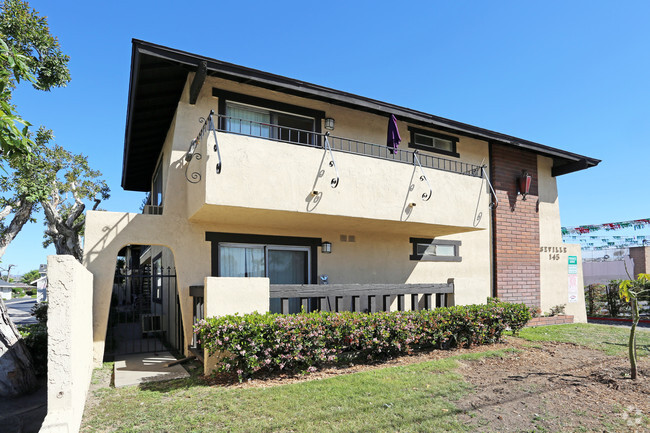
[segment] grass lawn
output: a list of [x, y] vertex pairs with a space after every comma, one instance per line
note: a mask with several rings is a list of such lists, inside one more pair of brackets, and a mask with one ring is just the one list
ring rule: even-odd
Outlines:
[[[630, 330], [626, 327], [592, 324], [569, 324], [565, 325], [556, 325], [531, 328], [525, 328], [520, 331], [519, 336], [529, 341], [552, 341], [574, 343], [600, 350], [610, 355], [627, 356], [627, 346]], [[650, 355], [650, 330], [646, 328], [637, 328], [636, 336], [637, 340], [637, 356], [645, 356]]]
[[469, 387], [455, 371], [458, 359], [474, 359], [493, 356], [504, 356], [508, 350], [475, 353], [412, 365], [386, 368], [325, 379], [264, 388], [228, 389], [206, 386], [197, 378], [147, 384], [140, 387], [106, 388], [95, 391], [101, 402], [86, 412], [82, 431], [118, 431], [122, 432], [151, 431], [305, 432], [313, 431], [344, 432], [430, 432], [434, 431], [463, 432], [468, 430], [454, 418], [457, 410], [453, 403], [469, 391]]

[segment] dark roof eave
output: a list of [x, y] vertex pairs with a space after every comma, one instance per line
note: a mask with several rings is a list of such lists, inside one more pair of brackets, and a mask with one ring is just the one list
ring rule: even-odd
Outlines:
[[135, 96], [135, 92], [134, 88], [137, 82], [138, 74], [138, 68], [140, 60], [139, 51], [135, 42], [132, 47], [132, 53], [129, 86], [126, 118], [125, 137], [125, 144], [124, 149], [121, 186], [125, 189], [127, 189], [127, 172], [128, 160], [131, 144], [132, 114], [134, 110]]
[[125, 149], [123, 167], [122, 186], [127, 189], [127, 177], [128, 155], [131, 144], [130, 139], [132, 124], [131, 114], [135, 103], [135, 83], [137, 79], [140, 56], [146, 55], [173, 62], [186, 70], [194, 70], [200, 62], [207, 62], [208, 75], [217, 75], [296, 95], [360, 109], [382, 115], [394, 114], [400, 119], [443, 130], [488, 141], [526, 149], [565, 163], [560, 165], [586, 160], [585, 168], [579, 168], [574, 171], [596, 166], [602, 161], [588, 157], [482, 128], [384, 102], [266, 72], [162, 46], [139, 40], [133, 38], [133, 51], [125, 136]]

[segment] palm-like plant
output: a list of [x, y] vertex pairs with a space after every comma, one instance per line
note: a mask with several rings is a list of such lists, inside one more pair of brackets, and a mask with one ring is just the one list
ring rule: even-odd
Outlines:
[[631, 378], [636, 380], [638, 373], [637, 369], [636, 350], [636, 328], [640, 319], [638, 299], [640, 295], [650, 292], [648, 288], [650, 285], [650, 274], [639, 273], [636, 280], [622, 280], [619, 284], [619, 296], [631, 305], [632, 317], [632, 323], [628, 345], [629, 356], [631, 367]]

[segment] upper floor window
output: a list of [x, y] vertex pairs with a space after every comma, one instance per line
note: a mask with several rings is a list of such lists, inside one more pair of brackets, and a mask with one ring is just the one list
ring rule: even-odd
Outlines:
[[409, 126], [410, 136], [410, 140], [409, 147], [427, 151], [439, 153], [450, 156], [457, 157], [461, 156], [457, 152], [457, 142], [460, 140], [456, 137], [447, 135], [436, 132], [421, 129], [412, 127]]
[[314, 144], [315, 118], [297, 115], [228, 101], [226, 105], [226, 131], [266, 138], [271, 138], [291, 142], [306, 144]]
[[318, 136], [314, 133], [321, 133], [321, 122], [324, 117], [325, 112], [285, 103], [213, 88], [213, 96], [219, 97], [219, 114], [221, 118], [219, 124], [219, 129], [235, 133], [295, 143], [314, 145], [318, 145]]

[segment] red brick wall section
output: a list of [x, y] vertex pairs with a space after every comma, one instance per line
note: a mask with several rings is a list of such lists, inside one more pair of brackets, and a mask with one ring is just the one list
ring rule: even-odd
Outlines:
[[[500, 203], [493, 213], [494, 271], [494, 285], [497, 297], [508, 302], [525, 303], [530, 306], [540, 306], [540, 275], [538, 194], [537, 155], [528, 151], [492, 143], [491, 152], [491, 179]], [[517, 178], [521, 176], [523, 170], [527, 170], [532, 177], [530, 192], [525, 201], [517, 193]]]
[[541, 317], [537, 317], [530, 320], [526, 326], [530, 327], [551, 325], [566, 324], [570, 324], [574, 323], [574, 316], [570, 315], [557, 315], [559, 316]]

